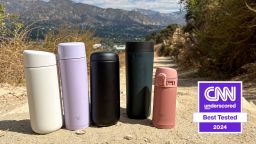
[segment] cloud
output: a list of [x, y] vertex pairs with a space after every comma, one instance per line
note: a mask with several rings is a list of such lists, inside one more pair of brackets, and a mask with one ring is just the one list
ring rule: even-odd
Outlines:
[[177, 11], [180, 9], [180, 5], [178, 4], [179, 0], [72, 0], [75, 2], [84, 3], [98, 6], [104, 8], [114, 8], [130, 10], [137, 8], [147, 9], [157, 11], [164, 13], [168, 13], [170, 12]]

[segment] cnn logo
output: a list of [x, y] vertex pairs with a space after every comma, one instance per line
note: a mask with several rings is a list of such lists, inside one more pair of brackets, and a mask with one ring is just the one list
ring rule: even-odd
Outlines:
[[219, 99], [223, 99], [221, 100], [226, 101], [228, 100], [228, 98], [232, 101], [236, 101], [236, 87], [230, 87], [232, 88], [225, 87], [224, 86], [222, 90], [220, 87], [209, 87], [205, 90], [204, 94], [205, 98], [209, 101], [219, 101]]

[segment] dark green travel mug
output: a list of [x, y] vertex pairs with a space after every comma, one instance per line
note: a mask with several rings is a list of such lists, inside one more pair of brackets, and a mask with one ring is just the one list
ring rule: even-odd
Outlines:
[[151, 105], [151, 101], [152, 79], [153, 70], [154, 48], [154, 43], [152, 42], [127, 42], [126, 45], [126, 76], [127, 88], [126, 86], [127, 94], [127, 115], [129, 118], [136, 119], [145, 119], [150, 115]]

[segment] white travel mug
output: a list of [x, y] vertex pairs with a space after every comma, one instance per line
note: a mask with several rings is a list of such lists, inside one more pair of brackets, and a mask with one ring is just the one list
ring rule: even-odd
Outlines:
[[63, 123], [62, 118], [61, 104], [60, 97], [59, 85], [57, 68], [56, 61], [56, 56], [52, 53], [44, 52], [40, 51], [26, 50], [24, 52], [24, 58], [25, 76], [26, 80], [29, 109], [31, 126], [33, 131], [40, 134], [46, 134], [57, 130], [61, 128]]

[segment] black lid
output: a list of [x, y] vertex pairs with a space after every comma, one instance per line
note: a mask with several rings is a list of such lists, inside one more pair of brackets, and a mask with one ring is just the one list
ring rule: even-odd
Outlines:
[[117, 54], [113, 52], [96, 52], [92, 54], [91, 57], [91, 61], [119, 61], [119, 58]]
[[127, 42], [126, 45], [126, 52], [154, 52], [154, 42]]

